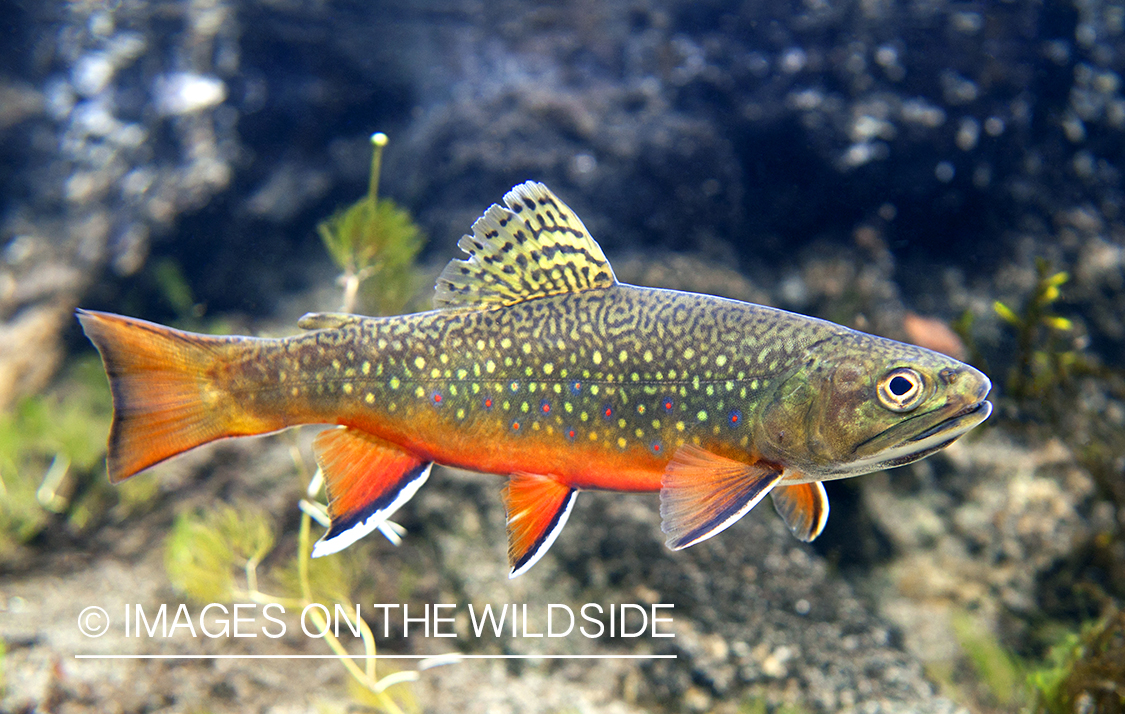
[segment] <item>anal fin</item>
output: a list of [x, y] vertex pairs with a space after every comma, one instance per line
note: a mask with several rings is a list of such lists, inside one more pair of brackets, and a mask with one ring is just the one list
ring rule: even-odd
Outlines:
[[578, 491], [547, 476], [519, 473], [512, 475], [502, 494], [507, 513], [509, 577], [513, 578], [526, 572], [542, 557], [554, 542], [567, 520]]
[[661, 501], [662, 531], [669, 536], [666, 543], [672, 550], [679, 550], [708, 539], [729, 527], [753, 508], [782, 478], [783, 470], [765, 462], [744, 463], [720, 456], [690, 444], [679, 448], [667, 466], [662, 480]]
[[329, 501], [330, 529], [313, 548], [312, 557], [338, 552], [374, 530], [412, 497], [428, 478], [433, 462], [426, 462], [416, 456], [363, 431], [343, 427], [322, 431], [314, 440], [314, 448], [319, 466], [324, 474]]
[[822, 531], [829, 515], [829, 502], [823, 485], [820, 481], [795, 485], [775, 487], [770, 493], [776, 510], [786, 523], [795, 537], [806, 542], [812, 542]]

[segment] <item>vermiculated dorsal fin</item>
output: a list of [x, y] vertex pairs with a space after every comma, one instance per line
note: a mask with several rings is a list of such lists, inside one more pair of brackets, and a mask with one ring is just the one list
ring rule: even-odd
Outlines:
[[494, 204], [473, 225], [473, 234], [464, 236], [457, 245], [470, 256], [466, 260], [453, 259], [437, 280], [434, 302], [436, 308], [496, 305], [508, 305], [538, 297], [612, 286], [617, 281], [601, 249], [577, 216], [543, 184], [529, 181], [514, 188], [503, 197], [507, 208]]

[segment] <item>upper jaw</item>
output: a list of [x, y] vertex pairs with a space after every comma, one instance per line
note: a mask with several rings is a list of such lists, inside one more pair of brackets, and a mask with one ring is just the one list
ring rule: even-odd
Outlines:
[[981, 399], [969, 404], [921, 431], [911, 435], [893, 446], [843, 465], [837, 475], [855, 475], [906, 464], [919, 460], [943, 448], [988, 418], [994, 405], [983, 399], [983, 394]]

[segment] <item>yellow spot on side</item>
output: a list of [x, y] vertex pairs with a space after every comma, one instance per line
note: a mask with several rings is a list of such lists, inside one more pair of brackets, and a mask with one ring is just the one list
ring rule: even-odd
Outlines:
[[343, 390], [346, 395], [351, 395], [353, 391], [353, 385], [347, 382], [343, 384]]
[[623, 437], [619, 437], [617, 441], [617, 443], [618, 447], [623, 449], [627, 446], [627, 442], [625, 438]]
[[487, 373], [491, 374], [495, 372], [496, 366], [493, 360], [490, 359], [486, 362], [485, 367]]
[[602, 361], [602, 355], [599, 350], [595, 350], [592, 356], [592, 360], [595, 365], [600, 365]]
[[361, 369], [363, 374], [367, 375], [370, 373], [371, 365], [369, 361], [365, 361], [362, 365]]
[[364, 399], [367, 404], [374, 404], [375, 400], [375, 397], [373, 393], [367, 392]]

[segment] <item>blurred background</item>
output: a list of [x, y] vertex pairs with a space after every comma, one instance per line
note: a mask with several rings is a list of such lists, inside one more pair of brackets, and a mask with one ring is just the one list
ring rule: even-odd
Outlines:
[[[394, 685], [395, 706], [422, 711], [1122, 712], [1125, 695], [1125, 223], [1123, 219], [1125, 6], [1096, 0], [1065, 2], [564, 0], [560, 2], [199, 0], [0, 2], [0, 629], [4, 711], [340, 711], [388, 704], [353, 688], [339, 662], [78, 662], [71, 655], [90, 645], [73, 627], [80, 604], [180, 602], [203, 596], [175, 559], [248, 530], [266, 533], [262, 589], [282, 593], [300, 552], [298, 504], [308, 480], [310, 432], [208, 447], [111, 489], [102, 464], [110, 403], [102, 373], [72, 314], [75, 307], [105, 309], [201, 331], [286, 335], [302, 312], [339, 308], [341, 266], [323, 240], [325, 222], [368, 191], [373, 131], [388, 134], [378, 191], [413, 222], [403, 265], [367, 298], [365, 313], [428, 309], [433, 281], [474, 219], [519, 181], [543, 180], [582, 217], [623, 280], [767, 303], [949, 352], [992, 376], [997, 412], [985, 426], [944, 453], [909, 467], [828, 485], [834, 513], [814, 545], [798, 544], [765, 508], [718, 538], [678, 554], [663, 549], [656, 498], [589, 493], [545, 561], [518, 581], [507, 582], [498, 479], [443, 471], [401, 515], [409, 534], [399, 548], [374, 535], [322, 577], [345, 602], [675, 602], [676, 639], [563, 642], [577, 653], [677, 653], [676, 661], [463, 663], [426, 671], [415, 684]], [[473, 638], [462, 621], [457, 641], [379, 640], [389, 653], [524, 653], [526, 641]], [[330, 652], [319, 643], [291, 637], [280, 642], [165, 642], [169, 652]], [[235, 583], [214, 597], [247, 596], [246, 555], [229, 546], [214, 568]], [[147, 643], [105, 639], [96, 647], [143, 652]]]

